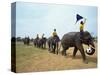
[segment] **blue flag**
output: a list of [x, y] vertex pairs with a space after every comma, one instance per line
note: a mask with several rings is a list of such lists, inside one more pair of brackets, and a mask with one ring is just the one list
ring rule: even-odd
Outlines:
[[76, 16], [76, 23], [80, 20], [84, 18], [78, 14]]

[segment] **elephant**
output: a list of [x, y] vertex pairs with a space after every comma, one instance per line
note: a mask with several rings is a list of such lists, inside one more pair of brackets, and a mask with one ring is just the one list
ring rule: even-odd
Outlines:
[[44, 48], [45, 50], [46, 46], [46, 39], [47, 41], [46, 37], [42, 38], [36, 39], [38, 38], [34, 39], [33, 43], [34, 41], [34, 46], [38, 47], [39, 48]]
[[74, 59], [75, 57], [75, 56], [78, 50], [79, 50], [82, 56], [83, 60], [84, 63], [88, 63], [87, 59], [86, 58], [86, 57], [82, 43], [83, 44], [85, 44], [89, 46], [90, 45], [95, 48], [95, 46], [91, 35], [88, 31], [84, 31], [82, 37], [83, 38], [80, 38], [81, 34], [80, 36], [80, 32], [70, 32], [66, 34], [65, 33], [61, 40], [61, 44], [63, 49], [62, 51], [62, 55], [66, 56], [66, 50], [70, 47], [74, 47], [73, 56]]
[[47, 40], [48, 47], [48, 51], [51, 52], [52, 52], [52, 37], [49, 37]]
[[41, 37], [38, 41], [38, 47], [40, 48], [44, 48], [45, 50], [46, 46], [46, 37], [42, 38]]
[[40, 39], [40, 46], [45, 49], [46, 47], [46, 42], [47, 40], [45, 36], [44, 38]]
[[23, 41], [25, 45], [29, 45], [30, 43], [30, 38], [29, 37], [25, 37], [23, 40]]
[[38, 44], [39, 38], [35, 38], [33, 41], [35, 47], [36, 47], [40, 46]]
[[57, 53], [58, 55], [58, 43], [60, 40], [58, 36], [56, 37], [49, 37], [47, 41], [48, 47], [49, 47], [48, 51], [54, 53], [54, 54]]

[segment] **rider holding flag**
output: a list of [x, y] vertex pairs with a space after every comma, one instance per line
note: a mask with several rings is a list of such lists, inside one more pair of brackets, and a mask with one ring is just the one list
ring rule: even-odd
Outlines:
[[79, 20], [84, 19], [84, 21], [80, 21], [80, 38], [81, 40], [83, 35], [84, 29], [84, 25], [86, 22], [86, 18], [84, 18], [78, 14], [76, 16], [77, 21], [76, 19], [76, 24]]

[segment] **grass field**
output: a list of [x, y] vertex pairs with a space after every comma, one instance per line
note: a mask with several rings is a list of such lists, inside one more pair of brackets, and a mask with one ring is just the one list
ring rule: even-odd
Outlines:
[[[86, 55], [88, 60], [88, 64], [84, 64], [82, 61], [82, 58], [79, 51], [78, 52], [76, 55], [75, 59], [72, 59], [73, 48], [69, 48], [69, 50], [67, 52], [67, 56], [65, 57], [60, 54], [58, 55], [50, 53], [49, 53], [47, 49], [40, 49], [33, 46], [33, 44], [32, 44], [29, 46], [22, 44], [24, 43], [18, 42], [17, 41], [16, 48], [16, 72], [31, 72], [44, 71], [48, 71], [63, 70], [78, 69], [83, 69], [92, 68], [96, 68], [97, 66], [97, 49], [96, 47], [96, 51], [95, 54], [91, 56], [87, 55]], [[88, 46], [84, 45], [84, 49], [87, 49], [87, 47]], [[95, 45], [97, 48], [97, 44], [95, 44]]]

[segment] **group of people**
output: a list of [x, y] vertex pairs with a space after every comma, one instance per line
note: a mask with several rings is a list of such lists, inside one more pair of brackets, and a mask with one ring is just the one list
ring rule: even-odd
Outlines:
[[[80, 39], [82, 39], [83, 34], [84, 30], [84, 26], [86, 22], [86, 17], [83, 22], [82, 20], [80, 23]], [[55, 28], [52, 34], [52, 36], [58, 38], [58, 36]]]
[[[59, 37], [56, 31], [56, 30], [55, 28], [52, 34], [52, 35], [53, 38], [57, 38], [58, 40]], [[39, 34], [37, 34], [36, 39], [39, 39]], [[44, 38], [44, 32], [42, 35], [42, 38]]]
[[[39, 34], [37, 34], [36, 39], [39, 39]], [[42, 40], [44, 37], [44, 32], [42, 35]]]

